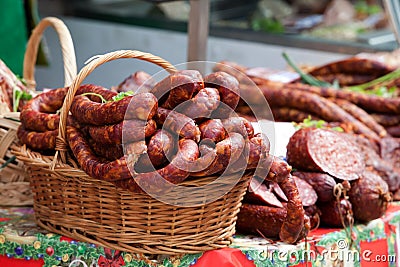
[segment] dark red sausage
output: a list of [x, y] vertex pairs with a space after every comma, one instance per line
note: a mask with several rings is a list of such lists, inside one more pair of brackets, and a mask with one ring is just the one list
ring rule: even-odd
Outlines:
[[[256, 205], [244, 203], [239, 211], [237, 220], [236, 225], [237, 231], [242, 234], [251, 234], [260, 235], [267, 238], [279, 239], [279, 235], [284, 221], [287, 216], [287, 210], [284, 208], [272, 207], [260, 205]], [[300, 232], [296, 241], [298, 241], [306, 237], [310, 229], [310, 221], [308, 216], [304, 215], [304, 217], [300, 219], [304, 221], [304, 225], [301, 232]]]
[[26, 130], [22, 124], [18, 128], [17, 132], [17, 136], [20, 141], [24, 144], [25, 144], [30, 148], [34, 150], [55, 150], [56, 138], [58, 134], [58, 129], [50, 131], [41, 132], [37, 132]]
[[242, 117], [230, 117], [222, 120], [222, 124], [227, 132], [229, 133], [234, 132], [242, 134], [243, 137], [247, 139], [248, 138], [252, 138], [254, 135], [254, 129], [251, 123], [246, 119]]
[[176, 111], [180, 112], [193, 119], [200, 118], [209, 118], [214, 110], [217, 108], [220, 103], [220, 96], [218, 90], [214, 88], [203, 88], [191, 99], [187, 101], [180, 106], [177, 107]]
[[114, 101], [105, 103], [98, 103], [91, 100], [86, 96], [81, 95], [75, 96], [70, 109], [75, 119], [82, 123], [97, 125], [113, 124], [121, 122], [124, 119], [135, 119], [146, 120], [150, 119], [155, 115], [157, 108], [157, 99], [150, 93], [140, 93], [133, 96], [126, 97], [118, 101]]
[[323, 173], [312, 172], [308, 172], [294, 171], [293, 175], [301, 179], [302, 179], [312, 186], [314, 190], [315, 190], [318, 197], [318, 201], [324, 202], [333, 200], [334, 198], [333, 191], [334, 187], [336, 184], [336, 182], [333, 177], [327, 174]]
[[296, 184], [293, 178], [289, 175], [288, 177], [281, 182], [279, 184], [288, 199], [287, 206], [287, 215], [282, 225], [279, 235], [282, 241], [289, 243], [294, 243], [298, 238], [304, 226], [304, 217], [305, 213], [303, 207]]
[[190, 139], [180, 139], [179, 142], [179, 150], [177, 154], [167, 166], [159, 170], [145, 173], [141, 173], [137, 175], [134, 179], [130, 180], [128, 184], [128, 190], [130, 187], [134, 188], [138, 185], [147, 192], [151, 192], [153, 194], [161, 194], [172, 185], [168, 183], [177, 184], [185, 180], [189, 175], [188, 168], [188, 163], [189, 164], [197, 159], [199, 155], [199, 151], [196, 142]]
[[56, 112], [62, 107], [68, 88], [59, 88], [42, 93], [38, 95], [32, 99], [25, 105], [21, 111], [20, 116], [20, 120], [25, 129], [33, 131], [42, 132], [49, 131], [58, 129], [59, 121], [59, 116]]
[[221, 101], [233, 110], [237, 107], [240, 99], [239, 90], [239, 83], [237, 79], [231, 75], [225, 72], [215, 72], [208, 75], [204, 78], [205, 86], [210, 87], [217, 88], [220, 94]]
[[107, 145], [108, 144], [117, 144], [134, 142], [139, 141], [151, 136], [156, 132], [157, 126], [154, 120], [143, 121], [143, 120], [132, 119], [134, 120], [126, 120], [121, 122], [117, 124], [101, 126], [88, 126], [88, 131], [91, 138], [95, 140], [95, 142]]
[[388, 204], [391, 200], [391, 196], [388, 187], [387, 183], [383, 181], [381, 177], [369, 171], [365, 171], [360, 179], [357, 180], [352, 183], [350, 191], [348, 193], [349, 199], [352, 204], [353, 213], [355, 219], [361, 222], [367, 222], [378, 218], [384, 215], [387, 209]]
[[93, 139], [88, 139], [90, 146], [93, 150], [93, 151], [96, 156], [104, 158], [109, 161], [113, 161], [122, 157], [123, 156], [123, 152], [122, 145], [103, 145], [105, 144], [95, 142]]
[[221, 141], [226, 138], [227, 135], [224, 127], [220, 119], [210, 119], [200, 124], [199, 127], [201, 134], [201, 139], [209, 139], [215, 143], [217, 143]]
[[[205, 170], [192, 172], [191, 173], [192, 176], [209, 176], [216, 173], [223, 171], [228, 167], [228, 165], [232, 164], [237, 161], [242, 153], [245, 153], [245, 145], [246, 147], [245, 141], [241, 135], [236, 133], [232, 133], [229, 137], [217, 143], [215, 149], [216, 156], [214, 160]], [[229, 170], [226, 172], [230, 172]]]
[[97, 102], [101, 102], [101, 98], [97, 96], [96, 95], [96, 94], [100, 95], [107, 101], [111, 101], [113, 97], [117, 95], [117, 93], [113, 91], [98, 85], [90, 84], [84, 84], [79, 87], [75, 95], [77, 95], [86, 94], [90, 100]]
[[195, 70], [187, 70], [183, 71], [178, 71], [170, 75], [155, 85], [151, 91], [159, 100], [159, 104], [163, 107], [169, 109], [174, 109], [178, 105], [192, 98], [193, 94], [203, 88], [204, 88], [204, 83], [200, 73]]
[[339, 179], [346, 180], [354, 180], [359, 178], [365, 168], [365, 163], [361, 153], [357, 145], [347, 138], [341, 133], [329, 130], [313, 128], [305, 128], [299, 130], [291, 137], [287, 146], [287, 159], [289, 164], [298, 169], [319, 172], [325, 172]]
[[139, 159], [135, 166], [135, 170], [139, 172], [147, 172], [153, 170], [158, 167], [164, 164], [171, 158], [174, 153], [174, 147], [175, 141], [172, 135], [167, 131], [163, 130], [159, 130], [151, 137], [147, 146], [147, 153], [142, 155]]
[[96, 156], [93, 152], [89, 144], [86, 140], [81, 132], [76, 128], [71, 126], [67, 126], [67, 139], [70, 147], [74, 155], [82, 169], [90, 176], [97, 179], [113, 182], [120, 180], [128, 179], [132, 178], [132, 176], [127, 165], [125, 157], [122, 157], [116, 160], [105, 163]]
[[348, 199], [340, 199], [340, 203], [339, 207], [336, 199], [330, 201], [318, 203], [318, 206], [321, 212], [321, 224], [326, 226], [333, 227], [337, 227], [342, 228], [343, 226], [342, 219], [346, 226], [350, 225], [349, 224], [349, 219], [353, 217], [352, 205]]
[[191, 139], [198, 141], [200, 140], [200, 131], [194, 120], [180, 113], [166, 109], [162, 108], [158, 108], [157, 115], [155, 119], [158, 125], [164, 129], [166, 129], [184, 138]]

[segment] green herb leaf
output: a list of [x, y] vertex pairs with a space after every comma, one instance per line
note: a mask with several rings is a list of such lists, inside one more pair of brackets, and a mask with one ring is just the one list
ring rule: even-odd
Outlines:
[[126, 97], [129, 96], [133, 96], [134, 94], [134, 92], [132, 91], [129, 91], [125, 92], [121, 92], [117, 94], [117, 95], [112, 98], [113, 101], [117, 101], [121, 100]]
[[32, 95], [28, 92], [23, 91], [14, 89], [13, 94], [13, 111], [16, 112], [18, 111], [19, 104], [20, 100], [28, 100], [32, 99]]
[[325, 87], [334, 87], [333, 85], [327, 82], [322, 81], [317, 79], [311, 75], [305, 73], [296, 66], [296, 65], [289, 57], [284, 51], [282, 54], [282, 55], [288, 64], [290, 66], [297, 72], [305, 83], [316, 86]]
[[311, 116], [310, 115], [300, 123], [293, 122], [292, 124], [293, 124], [296, 130], [302, 129], [305, 128], [310, 128], [329, 129], [334, 131], [343, 132], [345, 131], [340, 127], [339, 126], [330, 128], [331, 127], [327, 127], [327, 125], [326, 121], [322, 120], [312, 120]]

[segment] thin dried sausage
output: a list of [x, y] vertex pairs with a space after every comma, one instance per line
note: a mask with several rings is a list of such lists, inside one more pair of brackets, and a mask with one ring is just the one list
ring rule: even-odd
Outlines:
[[183, 103], [182, 102], [182, 106], [177, 106], [176, 111], [180, 112], [193, 119], [200, 118], [209, 118], [214, 110], [217, 108], [220, 103], [220, 96], [217, 89], [213, 88], [203, 88], [191, 99]]
[[217, 143], [221, 141], [226, 138], [227, 134], [225, 129], [220, 119], [210, 119], [200, 124], [199, 127], [201, 134], [201, 139], [208, 139], [214, 142], [215, 143]]
[[110, 125], [98, 126], [88, 126], [88, 132], [91, 138], [95, 140], [97, 143], [108, 144], [117, 144], [133, 142], [139, 141], [151, 136], [156, 132], [157, 126], [154, 120], [143, 121], [143, 120], [134, 119], [132, 120], [125, 120], [119, 123]]
[[194, 120], [180, 113], [166, 109], [162, 108], [157, 108], [157, 115], [155, 119], [158, 125], [164, 129], [166, 129], [184, 138], [191, 139], [198, 141], [200, 140], [200, 131]]
[[93, 101], [87, 96], [81, 95], [75, 96], [70, 109], [75, 119], [82, 123], [97, 125], [113, 124], [118, 123], [125, 119], [135, 119], [146, 120], [150, 119], [155, 115], [157, 108], [157, 100], [153, 94], [149, 93], [140, 93], [135, 95], [126, 97], [118, 101], [114, 101], [105, 103], [98, 103]]

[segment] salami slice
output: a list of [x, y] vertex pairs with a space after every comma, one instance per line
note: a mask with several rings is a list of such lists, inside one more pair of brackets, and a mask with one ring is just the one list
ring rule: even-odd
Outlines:
[[365, 168], [365, 163], [361, 153], [357, 145], [352, 142], [341, 133], [329, 130], [314, 128], [305, 128], [299, 130], [291, 137], [287, 146], [287, 159], [289, 164], [298, 169], [320, 172], [325, 172], [341, 180], [354, 180], [359, 178]]
[[316, 193], [312, 186], [305, 181], [295, 176], [293, 176], [293, 180], [294, 179], [299, 192], [299, 195], [302, 202], [303, 206], [311, 206], [315, 204], [318, 198]]
[[283, 208], [283, 204], [279, 201], [275, 195], [265, 184], [261, 183], [261, 184], [256, 181], [254, 176], [251, 181], [247, 192], [244, 198], [244, 202], [253, 204], [262, 205], [268, 205], [276, 207], [280, 207]]

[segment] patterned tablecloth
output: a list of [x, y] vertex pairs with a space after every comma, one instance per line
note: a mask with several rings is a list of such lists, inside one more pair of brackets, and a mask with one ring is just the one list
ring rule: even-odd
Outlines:
[[14, 267], [23, 266], [35, 267], [40, 266], [97, 266], [108, 267], [131, 266], [163, 266], [167, 267], [190, 266], [196, 267], [211, 266], [226, 267], [249, 266], [373, 266], [399, 266], [398, 258], [400, 237], [399, 225], [400, 219], [400, 203], [391, 203], [386, 215], [365, 225], [357, 225], [350, 229], [328, 229], [320, 228], [311, 232], [306, 240], [296, 245], [289, 245], [257, 237], [236, 235], [230, 248], [208, 251], [202, 254], [184, 255], [169, 257], [162, 255], [150, 259], [143, 256], [130, 253], [117, 251], [87, 243], [74, 240], [70, 238], [47, 232], [37, 227], [34, 221], [34, 213], [32, 208], [0, 208], [0, 267], [10, 266]]

